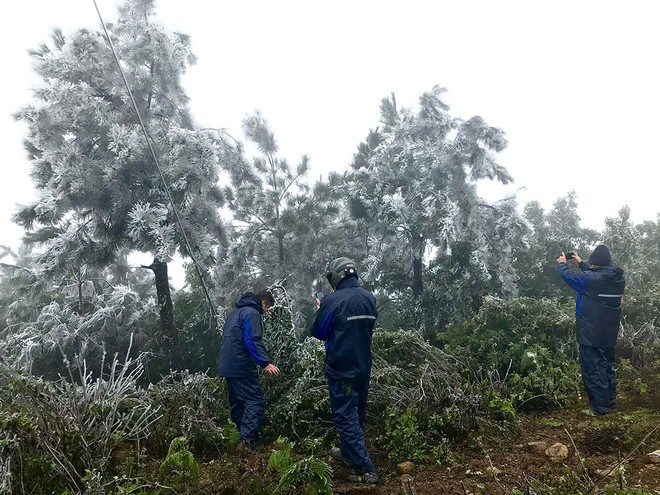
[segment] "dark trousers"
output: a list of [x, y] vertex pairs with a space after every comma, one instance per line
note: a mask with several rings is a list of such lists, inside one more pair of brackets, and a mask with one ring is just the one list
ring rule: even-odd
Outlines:
[[375, 467], [367, 451], [365, 438], [363, 430], [366, 413], [366, 408], [369, 386], [369, 379], [362, 380], [344, 381], [328, 378], [328, 383], [331, 405], [335, 426], [339, 434], [340, 444], [340, 449], [344, 457], [351, 463], [358, 474], [369, 472], [375, 472]]
[[579, 357], [585, 391], [586, 391], [591, 408], [598, 413], [606, 413], [610, 411], [616, 400], [616, 377], [614, 368], [615, 360], [615, 353], [613, 347], [595, 347], [579, 345]]
[[257, 443], [265, 406], [263, 394], [260, 386], [258, 377], [241, 377], [239, 378], [226, 378], [228, 387], [228, 392], [231, 418], [240, 432], [240, 440], [245, 442], [251, 448], [255, 448]]

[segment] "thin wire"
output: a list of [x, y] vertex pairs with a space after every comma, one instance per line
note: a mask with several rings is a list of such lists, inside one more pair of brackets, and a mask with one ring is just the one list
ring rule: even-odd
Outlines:
[[92, 0], [96, 9], [99, 18], [117, 66], [137, 116], [149, 148], [155, 162], [156, 167], [164, 187], [169, 202], [173, 211], [187, 250], [193, 262], [209, 305], [212, 318], [217, 322], [217, 314], [208, 290], [199, 264], [195, 257], [179, 216], [177, 209], [171, 195], [170, 190], [161, 168], [159, 161], [152, 145], [152, 141], [149, 135], [123, 70], [121, 64], [98, 6], [96, 0]]

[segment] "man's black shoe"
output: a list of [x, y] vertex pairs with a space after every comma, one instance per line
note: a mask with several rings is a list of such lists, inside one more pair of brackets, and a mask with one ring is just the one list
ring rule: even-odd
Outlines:
[[352, 482], [370, 484], [375, 484], [379, 482], [378, 476], [376, 472], [369, 472], [361, 474], [352, 474], [348, 476], [348, 480]]
[[334, 459], [344, 464], [349, 467], [352, 467], [351, 463], [345, 457], [342, 453], [340, 449], [336, 447], [332, 447], [330, 451], [330, 456]]

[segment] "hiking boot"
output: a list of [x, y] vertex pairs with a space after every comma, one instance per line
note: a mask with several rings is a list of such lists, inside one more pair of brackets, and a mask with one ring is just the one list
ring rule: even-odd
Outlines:
[[378, 476], [376, 472], [368, 472], [361, 474], [352, 474], [348, 476], [348, 480], [352, 482], [358, 483], [371, 484], [375, 484], [379, 482]]
[[330, 456], [337, 461], [341, 462], [347, 466], [352, 467], [351, 463], [345, 457], [342, 453], [340, 449], [336, 447], [332, 447], [330, 451]]

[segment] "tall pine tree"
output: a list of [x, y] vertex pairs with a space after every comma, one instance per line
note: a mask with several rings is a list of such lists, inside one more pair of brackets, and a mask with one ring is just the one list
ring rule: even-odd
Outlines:
[[[497, 180], [505, 184], [513, 180], [506, 169], [495, 161], [495, 154], [503, 150], [507, 143], [501, 130], [489, 126], [478, 116], [465, 121], [450, 115], [449, 108], [441, 99], [444, 89], [437, 86], [420, 97], [418, 111], [399, 109], [394, 95], [381, 101], [381, 127], [371, 132], [354, 157], [352, 173], [347, 176], [351, 210], [355, 217], [364, 221], [370, 237], [370, 271], [381, 274], [381, 282], [391, 290], [411, 287], [413, 296], [418, 299], [424, 288], [423, 275], [424, 261], [434, 247], [442, 253], [451, 252], [453, 245], [469, 246], [483, 254], [474, 262], [483, 263], [484, 253], [494, 253], [486, 244], [491, 240], [480, 232], [487, 218], [493, 218], [493, 212], [499, 206], [488, 204], [477, 193], [477, 182], [482, 179]], [[506, 204], [500, 212], [508, 217], [516, 212]]]
[[202, 263], [210, 264], [224, 231], [218, 212], [223, 200], [218, 184], [218, 167], [227, 146], [215, 134], [195, 129], [188, 107], [188, 99], [181, 85], [181, 75], [194, 60], [187, 35], [167, 31], [154, 20], [154, 0], [130, 0], [120, 4], [117, 22], [108, 24], [108, 30], [153, 145], [188, 239], [195, 253], [190, 253], [176, 219], [164, 186], [108, 43], [102, 31], [81, 29], [67, 39], [59, 29], [53, 32], [50, 42], [30, 52], [42, 85], [34, 91], [34, 101], [19, 111], [16, 117], [28, 125], [28, 135], [25, 141], [38, 200], [19, 209], [15, 220], [27, 230], [26, 240], [42, 245], [40, 261], [46, 276], [69, 271], [79, 272], [86, 266], [108, 266], [127, 249], [151, 253], [159, 304], [165, 351], [171, 368], [181, 367], [178, 337], [173, 318], [167, 271], [168, 263], [177, 250], [185, 257], [195, 254]]

